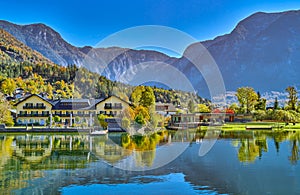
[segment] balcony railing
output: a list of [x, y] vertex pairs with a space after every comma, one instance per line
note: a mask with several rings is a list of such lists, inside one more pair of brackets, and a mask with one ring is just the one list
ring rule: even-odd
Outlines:
[[18, 114], [18, 117], [49, 117], [49, 114]]
[[[70, 117], [70, 114], [64, 114], [56, 113], [58, 114], [54, 113], [53, 112], [52, 116], [67, 117]], [[72, 117], [77, 117], [75, 116], [82, 117], [90, 117], [90, 114], [72, 114]], [[94, 116], [94, 114], [91, 115]]]
[[27, 105], [23, 106], [23, 109], [46, 109], [46, 106], [25, 106]]
[[111, 106], [113, 105], [106, 105], [105, 104], [104, 109], [123, 109], [123, 106], [121, 105]]

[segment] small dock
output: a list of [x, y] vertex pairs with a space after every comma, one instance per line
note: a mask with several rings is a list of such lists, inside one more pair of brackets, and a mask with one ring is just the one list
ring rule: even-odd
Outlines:
[[249, 125], [245, 127], [247, 131], [248, 130], [271, 130], [274, 128], [271, 126], [265, 126], [261, 125], [263, 126], [255, 125]]

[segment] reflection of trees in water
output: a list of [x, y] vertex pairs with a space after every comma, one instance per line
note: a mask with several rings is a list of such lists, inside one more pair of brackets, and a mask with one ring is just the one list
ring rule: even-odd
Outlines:
[[0, 140], [0, 170], [4, 167], [2, 166], [5, 165], [8, 159], [10, 159], [12, 155], [13, 151], [11, 148], [12, 143], [13, 141], [13, 137], [11, 136], [6, 136], [1, 139]]
[[240, 143], [241, 145], [238, 151], [238, 157], [239, 161], [244, 162], [251, 162], [255, 161], [255, 160], [259, 155], [259, 146], [256, 145], [255, 140], [251, 140], [247, 139], [245, 140], [241, 140]]
[[279, 153], [280, 149], [280, 143], [290, 138], [287, 137], [289, 137], [289, 133], [287, 132], [280, 132], [278, 133], [274, 133], [269, 137], [273, 138], [274, 142], [274, 144], [276, 148], [277, 153]]
[[292, 142], [291, 140], [292, 145], [291, 156], [289, 156], [289, 161], [290, 159], [291, 164], [297, 164], [297, 162], [299, 159], [299, 147], [297, 143], [297, 140], [293, 140]]
[[295, 132], [297, 133], [294, 133], [289, 136], [290, 140], [291, 150], [291, 156], [290, 154], [289, 159], [290, 163], [294, 165], [297, 164], [297, 163], [299, 159], [299, 144], [300, 136], [300, 132]]
[[267, 138], [265, 134], [260, 134], [259, 132], [256, 136], [253, 132], [253, 138], [245, 138], [240, 140], [240, 147], [238, 151], [238, 158], [240, 162], [254, 162], [257, 158], [257, 157], [261, 158], [263, 152], [267, 152], [268, 151]]
[[267, 139], [273, 139], [276, 150], [278, 153], [280, 150], [280, 145], [281, 143], [286, 141], [290, 141], [291, 151], [289, 157], [288, 157], [291, 164], [297, 164], [298, 160], [300, 159], [299, 154], [299, 148], [300, 132], [290, 132], [285, 131], [281, 132], [257, 132], [253, 133], [253, 138], [248, 138], [236, 139], [232, 140], [232, 145], [235, 147], [239, 147], [238, 154], [238, 158], [240, 162], [254, 162], [258, 157], [262, 158], [263, 152], [268, 152], [268, 148]]
[[148, 151], [138, 151], [134, 152], [134, 154], [135, 160], [137, 165], [141, 167], [151, 167], [155, 158], [156, 152], [155, 150], [150, 150]]
[[168, 131], [157, 131], [159, 132], [152, 133], [148, 135], [134, 135], [130, 136], [129, 134], [122, 134], [121, 139], [121, 143], [122, 147], [128, 150], [134, 151], [134, 157], [137, 165], [142, 167], [147, 166], [152, 166], [153, 162], [155, 158], [156, 150], [157, 145], [168, 141]]

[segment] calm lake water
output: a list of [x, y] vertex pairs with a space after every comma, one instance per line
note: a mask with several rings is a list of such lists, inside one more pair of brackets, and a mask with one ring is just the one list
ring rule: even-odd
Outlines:
[[199, 156], [199, 149], [204, 142], [203, 133], [186, 131], [186, 132], [172, 133], [166, 131], [147, 136], [137, 136], [131, 137], [124, 134], [111, 134], [104, 136], [73, 135], [27, 134], [0, 134], [0, 194], [128, 194], [300, 194], [299, 142], [300, 138], [300, 133], [288, 132], [283, 133], [267, 132], [247, 132], [221, 133], [213, 148], [204, 156]]

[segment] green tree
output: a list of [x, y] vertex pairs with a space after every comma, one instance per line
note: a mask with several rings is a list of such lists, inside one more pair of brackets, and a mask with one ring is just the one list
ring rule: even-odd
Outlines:
[[239, 101], [241, 110], [245, 110], [246, 113], [250, 113], [253, 109], [254, 111], [254, 106], [256, 105], [258, 97], [257, 93], [255, 92], [253, 88], [249, 87], [240, 87], [242, 88], [238, 88], [236, 95], [238, 100]]
[[296, 106], [298, 99], [297, 92], [295, 88], [296, 87], [290, 86], [289, 85], [286, 89], [286, 91], [288, 94], [288, 109], [295, 110], [296, 110]]
[[135, 122], [137, 117], [138, 115], [141, 115], [137, 118], [141, 118], [142, 115], [142, 117], [142, 118], [144, 122], [139, 124], [144, 124], [149, 121], [150, 121], [150, 116], [149, 112], [147, 108], [142, 106], [137, 106], [134, 111], [135, 113]]
[[135, 122], [139, 124], [143, 124], [141, 125], [146, 124], [146, 120], [145, 120], [143, 115], [140, 113], [138, 113], [135, 117]]
[[150, 108], [150, 107], [155, 105], [155, 96], [152, 88], [148, 86], [147, 86], [143, 89], [145, 89], [142, 93], [140, 101], [140, 104], [145, 107]]
[[47, 96], [49, 99], [53, 99], [53, 88], [51, 84], [49, 82], [46, 87], [46, 90]]
[[274, 104], [274, 110], [275, 110], [279, 109], [279, 105], [277, 97], [275, 97]]
[[142, 96], [143, 91], [145, 90], [144, 86], [139, 86], [135, 87], [131, 95], [131, 99], [133, 104], [138, 106], [140, 104], [140, 100]]
[[155, 104], [155, 96], [152, 88], [147, 86], [146, 87], [142, 86], [137, 86], [133, 91], [131, 95], [131, 99], [136, 106], [135, 110], [134, 111], [135, 114], [134, 119], [137, 123], [141, 124], [145, 124], [150, 121], [150, 116], [154, 116], [155, 110], [154, 108]]
[[98, 114], [98, 120], [100, 124], [100, 126], [104, 127], [103, 128], [103, 129], [107, 129], [108, 123], [104, 120], [109, 117], [105, 116], [107, 115], [100, 114], [99, 116]]
[[256, 120], [264, 120], [266, 117], [266, 111], [259, 109], [261, 110], [257, 110], [254, 112], [254, 116]]
[[257, 100], [257, 104], [255, 106], [255, 110], [266, 110], [266, 99], [264, 98], [260, 98]]
[[210, 113], [211, 111], [209, 107], [207, 105], [203, 104], [198, 104], [198, 112], [203, 113]]
[[195, 105], [193, 100], [189, 100], [188, 105], [188, 109], [192, 114], [195, 110]]
[[4, 93], [9, 95], [12, 96], [17, 86], [14, 80], [15, 79], [9, 78], [6, 79], [2, 82], [1, 89]]
[[57, 123], [61, 121], [61, 117], [57, 115], [56, 114], [53, 118], [54, 122]]
[[229, 108], [230, 109], [234, 111], [234, 113], [238, 113], [239, 112], [239, 108], [237, 104], [235, 103], [234, 103], [230, 105]]
[[131, 99], [133, 103], [137, 106], [142, 105], [143, 107], [150, 108], [150, 107], [155, 105], [155, 96], [152, 88], [148, 86], [144, 87], [145, 86], [136, 86], [131, 95]]
[[7, 125], [8, 126], [12, 126], [14, 125], [13, 118], [12, 118], [10, 110], [11, 108], [9, 104], [5, 99], [4, 101], [4, 98], [2, 94], [0, 94], [0, 123], [3, 123]]

